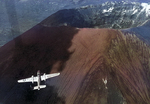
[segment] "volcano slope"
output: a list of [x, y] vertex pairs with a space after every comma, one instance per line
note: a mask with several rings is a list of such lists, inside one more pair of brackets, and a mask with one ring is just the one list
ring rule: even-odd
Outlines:
[[[44, 25], [40, 23], [21, 35], [6, 44], [0, 48], [0, 103], [5, 104], [121, 104], [125, 103], [132, 104], [148, 104], [150, 101], [150, 53], [149, 40], [150, 26], [148, 21], [146, 24], [140, 27], [136, 28], [123, 30], [103, 29], [77, 28], [67, 26], [57, 27], [49, 27]], [[36, 75], [37, 70], [39, 70], [43, 73], [47, 73], [61, 72], [60, 76], [50, 79], [45, 82], [47, 86], [46, 88], [39, 91], [34, 91], [30, 89], [31, 83], [27, 83], [19, 84], [16, 80], [24, 78], [31, 77], [31, 75]]]

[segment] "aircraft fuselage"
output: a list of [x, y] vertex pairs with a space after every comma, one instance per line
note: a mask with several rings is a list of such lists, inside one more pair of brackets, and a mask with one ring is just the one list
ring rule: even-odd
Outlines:
[[40, 87], [41, 77], [39, 69], [37, 72], [38, 81], [37, 82], [38, 90], [40, 90]]

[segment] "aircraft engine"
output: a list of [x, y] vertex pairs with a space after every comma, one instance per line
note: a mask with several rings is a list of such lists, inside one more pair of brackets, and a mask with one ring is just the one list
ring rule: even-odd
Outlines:
[[32, 74], [32, 83], [34, 83], [34, 76]]
[[44, 75], [43, 73], [44, 81], [46, 81], [46, 74], [44, 72]]

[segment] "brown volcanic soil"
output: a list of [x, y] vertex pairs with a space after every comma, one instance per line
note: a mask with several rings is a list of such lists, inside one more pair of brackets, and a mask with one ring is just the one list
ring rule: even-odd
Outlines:
[[[150, 100], [149, 70], [150, 69], [149, 64], [150, 50], [148, 45], [147, 45], [136, 36], [129, 34], [124, 35], [121, 31], [109, 29], [93, 29], [85, 28], [81, 29], [70, 27], [46, 27], [39, 24], [34, 27], [28, 31], [16, 38], [0, 48], [0, 103], [5, 104], [123, 104], [124, 101], [130, 104], [147, 104]], [[32, 75], [36, 75], [37, 70], [39, 70], [43, 73], [49, 73], [60, 72], [61, 74], [60, 76], [50, 79], [46, 81], [47, 87], [39, 91], [32, 91], [30, 88], [31, 83], [27, 83], [19, 84], [17, 82], [18, 79], [30, 77]], [[103, 80], [108, 80], [106, 85]], [[123, 99], [122, 94], [124, 97]]]

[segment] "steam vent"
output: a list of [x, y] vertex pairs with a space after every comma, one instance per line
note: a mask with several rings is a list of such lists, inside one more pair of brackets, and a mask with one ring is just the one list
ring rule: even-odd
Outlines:
[[[150, 104], [150, 39], [150, 20], [141, 26], [133, 28], [125, 29], [113, 29], [103, 28], [99, 29], [93, 28], [78, 28], [70, 26], [49, 26], [46, 20], [41, 22], [21, 35], [15, 38], [0, 48], [0, 104]], [[43, 73], [49, 74], [52, 73], [60, 72], [59, 76], [46, 80], [46, 82], [41, 82], [47, 85], [47, 87], [38, 91], [39, 90], [31, 90], [31, 87], [36, 85], [29, 83], [25, 83], [21, 84], [17, 83], [17, 80], [30, 77], [36, 74], [39, 69]]]

